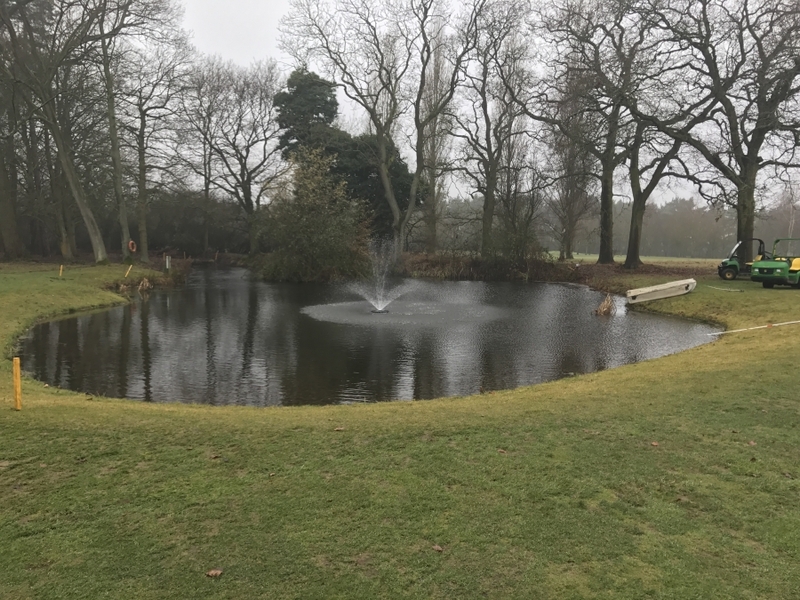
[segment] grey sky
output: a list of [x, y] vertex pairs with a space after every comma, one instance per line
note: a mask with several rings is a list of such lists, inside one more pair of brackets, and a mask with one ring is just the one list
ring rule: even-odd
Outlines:
[[272, 57], [282, 62], [288, 63], [288, 58], [278, 50], [278, 28], [280, 20], [289, 10], [289, 0], [183, 0], [185, 12], [184, 21], [184, 28], [191, 32], [194, 45], [202, 52], [208, 54], [217, 54], [238, 64], [245, 66], [256, 60]]

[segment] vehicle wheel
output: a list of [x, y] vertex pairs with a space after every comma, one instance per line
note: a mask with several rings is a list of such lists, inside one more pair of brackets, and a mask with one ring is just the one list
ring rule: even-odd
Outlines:
[[774, 282], [768, 282], [764, 281], [766, 282], [762, 282], [763, 287], [769, 289], [775, 288], [774, 287]]
[[736, 279], [737, 273], [735, 269], [731, 267], [726, 267], [720, 272], [720, 276], [723, 280], [730, 281]]

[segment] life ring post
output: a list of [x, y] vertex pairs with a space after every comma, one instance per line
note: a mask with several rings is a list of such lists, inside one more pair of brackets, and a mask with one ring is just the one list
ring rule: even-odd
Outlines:
[[131, 239], [128, 243], [128, 248], [131, 253], [136, 253], [137, 247], [136, 243]]

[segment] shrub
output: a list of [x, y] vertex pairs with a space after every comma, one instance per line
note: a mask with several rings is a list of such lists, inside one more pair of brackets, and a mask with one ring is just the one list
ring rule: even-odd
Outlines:
[[363, 202], [349, 199], [343, 182], [336, 180], [330, 173], [332, 159], [316, 151], [297, 151], [293, 159], [293, 186], [273, 200], [264, 218], [261, 242], [270, 252], [258, 258], [255, 266], [266, 279], [281, 281], [326, 281], [363, 276], [370, 269], [367, 249], [369, 230], [366, 208]]

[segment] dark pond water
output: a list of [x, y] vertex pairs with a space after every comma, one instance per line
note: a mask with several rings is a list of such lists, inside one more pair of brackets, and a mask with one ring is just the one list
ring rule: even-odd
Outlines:
[[710, 341], [713, 328], [701, 324], [625, 311], [620, 298], [617, 316], [599, 317], [591, 314], [605, 296], [585, 288], [570, 285], [407, 281], [409, 291], [389, 306], [389, 314], [371, 314], [371, 306], [344, 286], [269, 284], [251, 280], [246, 270], [194, 270], [183, 289], [153, 293], [147, 301], [39, 325], [21, 342], [24, 369], [46, 383], [98, 395], [134, 398], [156, 402], [185, 402], [265, 406], [421, 399], [511, 388], [666, 355]]

